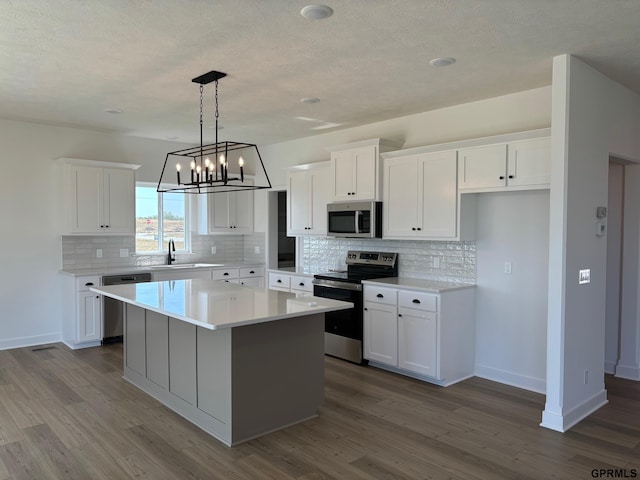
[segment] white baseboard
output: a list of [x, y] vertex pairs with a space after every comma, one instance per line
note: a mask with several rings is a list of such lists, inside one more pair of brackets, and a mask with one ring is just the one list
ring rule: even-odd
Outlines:
[[552, 412], [545, 409], [542, 415], [542, 421], [539, 426], [560, 432], [565, 432], [585, 418], [603, 406], [608, 403], [606, 391], [603, 389], [588, 399], [564, 413]]
[[476, 364], [475, 369], [475, 375], [481, 378], [516, 387], [542, 394], [546, 394], [546, 380], [532, 377], [498, 369], [484, 365], [480, 365]]
[[605, 374], [615, 374], [616, 370], [616, 362], [612, 361], [605, 361], [604, 370]]
[[636, 366], [627, 366], [618, 364], [615, 369], [615, 376], [621, 378], [633, 380], [640, 381], [640, 369]]
[[5, 350], [10, 349], [27, 347], [60, 342], [61, 340], [61, 335], [59, 332], [49, 334], [26, 337], [15, 338], [11, 339], [0, 340], [0, 350]]

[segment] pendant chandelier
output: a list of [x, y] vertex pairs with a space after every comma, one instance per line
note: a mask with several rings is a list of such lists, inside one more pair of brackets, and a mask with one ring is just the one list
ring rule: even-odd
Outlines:
[[[216, 71], [211, 71], [193, 79], [191, 81], [200, 85], [200, 145], [182, 150], [167, 153], [157, 189], [158, 192], [176, 192], [198, 194], [247, 190], [267, 189], [271, 188], [271, 184], [256, 144], [226, 141], [218, 141], [218, 120], [219, 116], [218, 95], [218, 81], [227, 74]], [[215, 143], [203, 145], [203, 98], [204, 86], [213, 82], [215, 86]], [[258, 174], [260, 167], [266, 180], [266, 185], [261, 185], [245, 180], [245, 161], [254, 166], [251, 173]], [[175, 173], [174, 177], [171, 171]]]

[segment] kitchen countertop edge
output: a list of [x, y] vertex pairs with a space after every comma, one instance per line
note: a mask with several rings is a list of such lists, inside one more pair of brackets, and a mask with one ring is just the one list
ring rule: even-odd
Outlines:
[[[74, 277], [91, 276], [120, 275], [161, 272], [174, 271], [177, 268], [166, 265], [153, 265], [151, 266], [134, 266], [76, 269], [67, 268], [67, 269], [60, 269], [58, 273]], [[245, 267], [266, 267], [265, 263], [253, 262], [244, 262], [240, 263], [216, 263], [216, 266], [204, 266], [183, 268], [179, 270], [189, 271], [193, 270], [206, 269], [240, 268]], [[213, 263], [211, 262], [193, 262], [196, 263]]]
[[390, 287], [407, 288], [433, 293], [443, 293], [449, 291], [472, 288], [476, 288], [476, 284], [457, 282], [451, 282], [413, 278], [403, 277], [388, 277], [390, 278], [385, 278], [366, 280], [361, 281], [365, 285], [369, 284], [373, 285]]

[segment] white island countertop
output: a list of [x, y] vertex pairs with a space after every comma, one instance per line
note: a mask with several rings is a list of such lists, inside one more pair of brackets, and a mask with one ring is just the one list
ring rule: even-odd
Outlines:
[[297, 294], [204, 279], [193, 279], [118, 285], [110, 286], [92, 287], [91, 291], [211, 330], [249, 325], [283, 319], [352, 308], [352, 303], [317, 297], [307, 294]]

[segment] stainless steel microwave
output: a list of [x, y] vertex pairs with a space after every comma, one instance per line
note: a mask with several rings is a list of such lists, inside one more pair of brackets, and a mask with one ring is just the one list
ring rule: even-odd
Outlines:
[[327, 205], [327, 216], [328, 226], [327, 235], [337, 237], [374, 238], [381, 238], [382, 234], [382, 202], [345, 202], [343, 203], [331, 203]]

